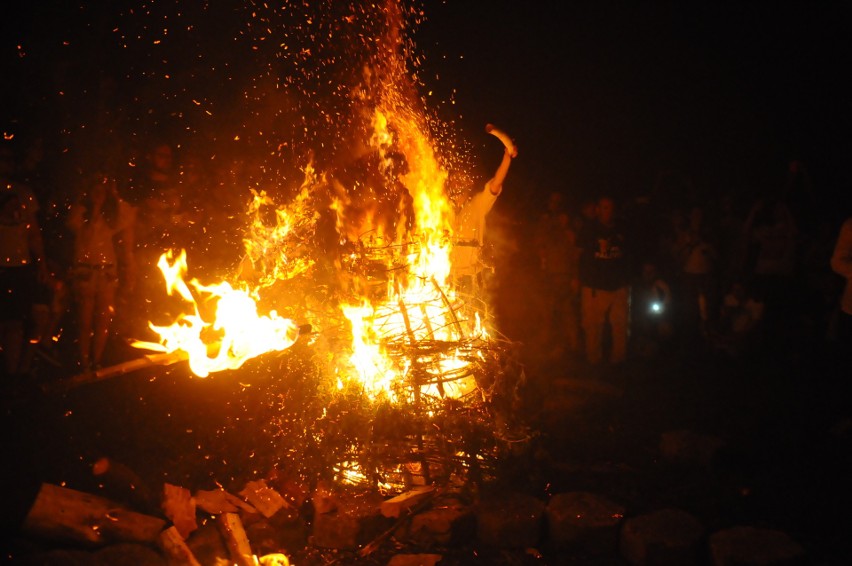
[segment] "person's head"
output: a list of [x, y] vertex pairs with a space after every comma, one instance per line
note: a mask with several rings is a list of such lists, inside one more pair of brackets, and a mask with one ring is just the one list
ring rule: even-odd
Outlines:
[[609, 225], [613, 223], [615, 212], [615, 201], [610, 197], [604, 196], [598, 199], [596, 209], [598, 221], [605, 225]]
[[590, 220], [596, 218], [596, 207], [597, 209], [596, 201], [592, 199], [588, 199], [582, 202], [581, 209], [581, 213], [585, 219]]

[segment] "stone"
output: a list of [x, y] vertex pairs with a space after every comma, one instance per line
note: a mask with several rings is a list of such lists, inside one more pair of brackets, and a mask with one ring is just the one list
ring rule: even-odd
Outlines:
[[324, 513], [316, 514], [314, 518], [311, 544], [317, 547], [344, 550], [353, 550], [370, 541], [392, 526], [394, 520], [383, 517], [380, 512], [382, 497], [375, 492], [365, 494], [342, 494], [338, 496], [334, 510]]
[[698, 563], [699, 548], [704, 535], [704, 528], [696, 518], [682, 510], [674, 509], [665, 509], [628, 519], [624, 522], [620, 537], [620, 548], [622, 556], [631, 564], [639, 566], [685, 566]]
[[678, 430], [662, 433], [659, 449], [664, 460], [671, 464], [705, 466], [710, 464], [720, 449], [725, 446], [725, 442], [715, 436], [699, 434], [689, 430]]
[[228, 560], [229, 554], [226, 544], [217, 527], [215, 521], [207, 521], [201, 523], [198, 529], [191, 534], [186, 543], [192, 553], [201, 564], [216, 564], [218, 560]]
[[532, 496], [518, 493], [508, 493], [482, 500], [476, 507], [477, 538], [483, 544], [501, 548], [525, 548], [537, 546], [542, 538], [545, 503], [539, 499]]
[[548, 539], [551, 544], [558, 547], [578, 547], [590, 554], [609, 554], [618, 546], [618, 530], [624, 519], [625, 508], [602, 496], [586, 492], [569, 492], [554, 495], [548, 503], [545, 511]]
[[738, 526], [716, 532], [710, 537], [709, 544], [713, 566], [788, 566], [801, 564], [805, 556], [804, 548], [785, 533], [781, 531], [743, 526]]

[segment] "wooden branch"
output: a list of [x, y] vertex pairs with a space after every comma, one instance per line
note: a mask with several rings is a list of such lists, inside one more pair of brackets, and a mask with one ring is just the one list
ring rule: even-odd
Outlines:
[[154, 366], [165, 365], [170, 365], [188, 360], [188, 355], [182, 351], [176, 351], [171, 353], [164, 353], [152, 354], [103, 368], [93, 372], [85, 372], [69, 378], [45, 384], [42, 388], [46, 393], [61, 393], [80, 386], [101, 381]]
[[98, 546], [117, 541], [126, 542], [152, 543], [156, 541], [167, 523], [163, 519], [130, 511], [105, 498], [44, 482], [24, 522], [22, 530], [27, 533], [52, 540], [81, 543], [91, 546]]

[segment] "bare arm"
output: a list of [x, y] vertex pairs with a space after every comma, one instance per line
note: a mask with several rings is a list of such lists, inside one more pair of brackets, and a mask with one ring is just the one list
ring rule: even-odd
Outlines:
[[504, 152], [502, 160], [494, 175], [486, 184], [492, 195], [498, 196], [502, 191], [502, 186], [507, 174], [512, 161], [512, 152], [507, 148]]

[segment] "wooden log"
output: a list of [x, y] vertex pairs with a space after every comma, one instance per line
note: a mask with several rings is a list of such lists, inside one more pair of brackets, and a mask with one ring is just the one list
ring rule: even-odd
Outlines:
[[203, 511], [212, 515], [219, 515], [225, 513], [237, 513], [240, 511], [251, 514], [259, 513], [257, 509], [240, 499], [236, 496], [222, 489], [215, 490], [198, 490], [195, 494], [196, 506]]
[[391, 518], [399, 518], [402, 513], [433, 495], [435, 488], [434, 486], [423, 486], [399, 495], [385, 501], [381, 503], [380, 510], [383, 516]]
[[143, 369], [156, 366], [170, 365], [188, 360], [188, 355], [182, 351], [176, 351], [171, 353], [164, 353], [152, 354], [103, 368], [93, 372], [91, 371], [78, 374], [69, 378], [47, 383], [42, 386], [42, 390], [47, 393], [61, 393], [85, 385], [101, 381]]
[[176, 528], [172, 526], [162, 532], [159, 538], [159, 545], [168, 559], [169, 566], [202, 566], [195, 557]]
[[217, 517], [217, 524], [228, 548], [232, 562], [238, 566], [256, 566], [256, 562], [247, 536], [241, 520], [237, 514], [231, 513], [226, 513]]
[[239, 494], [243, 497], [255, 508], [267, 518], [271, 517], [284, 507], [289, 507], [289, 505], [277, 491], [267, 486], [265, 480], [248, 481], [244, 488]]
[[172, 521], [173, 525], [178, 531], [182, 538], [186, 539], [190, 534], [198, 528], [196, 517], [196, 505], [189, 490], [185, 488], [167, 483], [164, 483], [162, 508], [167, 518]]
[[91, 546], [98, 546], [114, 542], [128, 542], [155, 543], [167, 523], [162, 519], [131, 511], [110, 500], [101, 497], [44, 482], [22, 526], [23, 532], [51, 540], [80, 543]]

